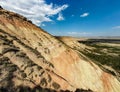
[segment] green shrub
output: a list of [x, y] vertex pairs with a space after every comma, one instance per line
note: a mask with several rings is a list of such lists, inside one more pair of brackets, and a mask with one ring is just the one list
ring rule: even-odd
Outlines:
[[45, 78], [42, 78], [40, 82], [40, 85], [45, 86], [47, 86], [47, 82]]
[[53, 81], [52, 85], [54, 89], [59, 89], [60, 87], [60, 85], [58, 83], [54, 82]]

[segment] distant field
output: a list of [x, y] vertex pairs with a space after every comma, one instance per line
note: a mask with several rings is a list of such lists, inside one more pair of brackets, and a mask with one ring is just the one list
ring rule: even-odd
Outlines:
[[86, 45], [90, 47], [93, 47], [93, 49], [84, 49], [84, 51], [81, 51], [82, 53], [94, 61], [94, 62], [99, 63], [103, 65], [106, 65], [111, 67], [116, 70], [120, 73], [120, 39], [89, 39], [85, 41], [80, 41], [78, 42]]
[[120, 45], [120, 39], [90, 39], [83, 41], [78, 41], [81, 43], [88, 44], [95, 43], [99, 43], [97, 42], [102, 43], [119, 43]]

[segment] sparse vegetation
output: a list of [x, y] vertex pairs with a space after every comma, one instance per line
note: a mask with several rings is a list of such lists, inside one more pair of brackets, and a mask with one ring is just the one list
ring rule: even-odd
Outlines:
[[40, 82], [40, 86], [41, 85], [45, 87], [47, 86], [47, 82], [45, 78], [42, 78]]
[[60, 85], [58, 83], [54, 82], [53, 81], [52, 85], [54, 88], [55, 89], [59, 89], [60, 87]]
[[22, 72], [21, 71], [21, 75], [24, 79], [25, 78], [27, 77], [26, 73]]
[[97, 41], [97, 43], [95, 42], [91, 42], [93, 41], [87, 42], [86, 40], [86, 44], [84, 41], [84, 45], [85, 44], [88, 46], [96, 48], [91, 50], [87, 49], [83, 50], [85, 51], [81, 51], [83, 54], [90, 58], [94, 61], [103, 64], [101, 65], [106, 65], [110, 66], [114, 69], [118, 71], [120, 71], [120, 48], [110, 46], [104, 45], [99, 45]]
[[12, 66], [8, 68], [9, 73], [10, 72], [13, 72], [17, 70], [16, 66], [17, 67], [16, 65], [12, 65]]
[[74, 92], [94, 92], [92, 90], [88, 89], [89, 90], [80, 89], [76, 89], [76, 91]]
[[51, 82], [52, 80], [51, 76], [48, 74], [48, 82]]
[[26, 55], [26, 53], [20, 52], [19, 53], [18, 52], [16, 56], [21, 57], [25, 57]]

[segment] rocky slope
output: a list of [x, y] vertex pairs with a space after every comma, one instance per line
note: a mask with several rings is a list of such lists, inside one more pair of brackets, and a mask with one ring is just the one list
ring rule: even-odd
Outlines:
[[55, 37], [54, 37], [46, 32], [40, 28], [31, 23], [32, 22], [28, 20], [22, 16], [12, 12], [10, 12], [1, 8], [0, 9], [0, 88], [2, 92], [8, 90], [11, 92], [15, 91], [16, 92], [23, 92], [22, 89], [26, 90], [39, 92], [40, 90], [47, 91], [62, 91], [60, 90], [66, 91], [64, 90], [75, 91], [76, 89], [80, 89], [76, 91], [85, 92], [91, 92], [91, 90], [95, 92], [119, 92], [120, 88], [120, 83], [114, 76], [103, 71], [97, 65], [90, 61], [84, 58], [83, 57], [82, 55], [71, 48]]

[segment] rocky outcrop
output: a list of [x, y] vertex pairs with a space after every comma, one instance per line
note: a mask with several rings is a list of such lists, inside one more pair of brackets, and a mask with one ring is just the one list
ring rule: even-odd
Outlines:
[[101, 70], [97, 65], [90, 61], [85, 59], [79, 54], [71, 48], [69, 47], [61, 41], [57, 39], [40, 28], [31, 23], [31, 22], [22, 16], [12, 12], [7, 11], [3, 9], [0, 9], [0, 88], [4, 90], [13, 90], [10, 92], [13, 92], [14, 89], [18, 91], [25, 88], [26, 89], [33, 90], [37, 87], [39, 89], [44, 90], [49, 89], [55, 91], [63, 91], [70, 90], [68, 91], [87, 92], [91, 92], [91, 90], [97, 92], [119, 92], [120, 88], [120, 83], [114, 76], [107, 73]]

